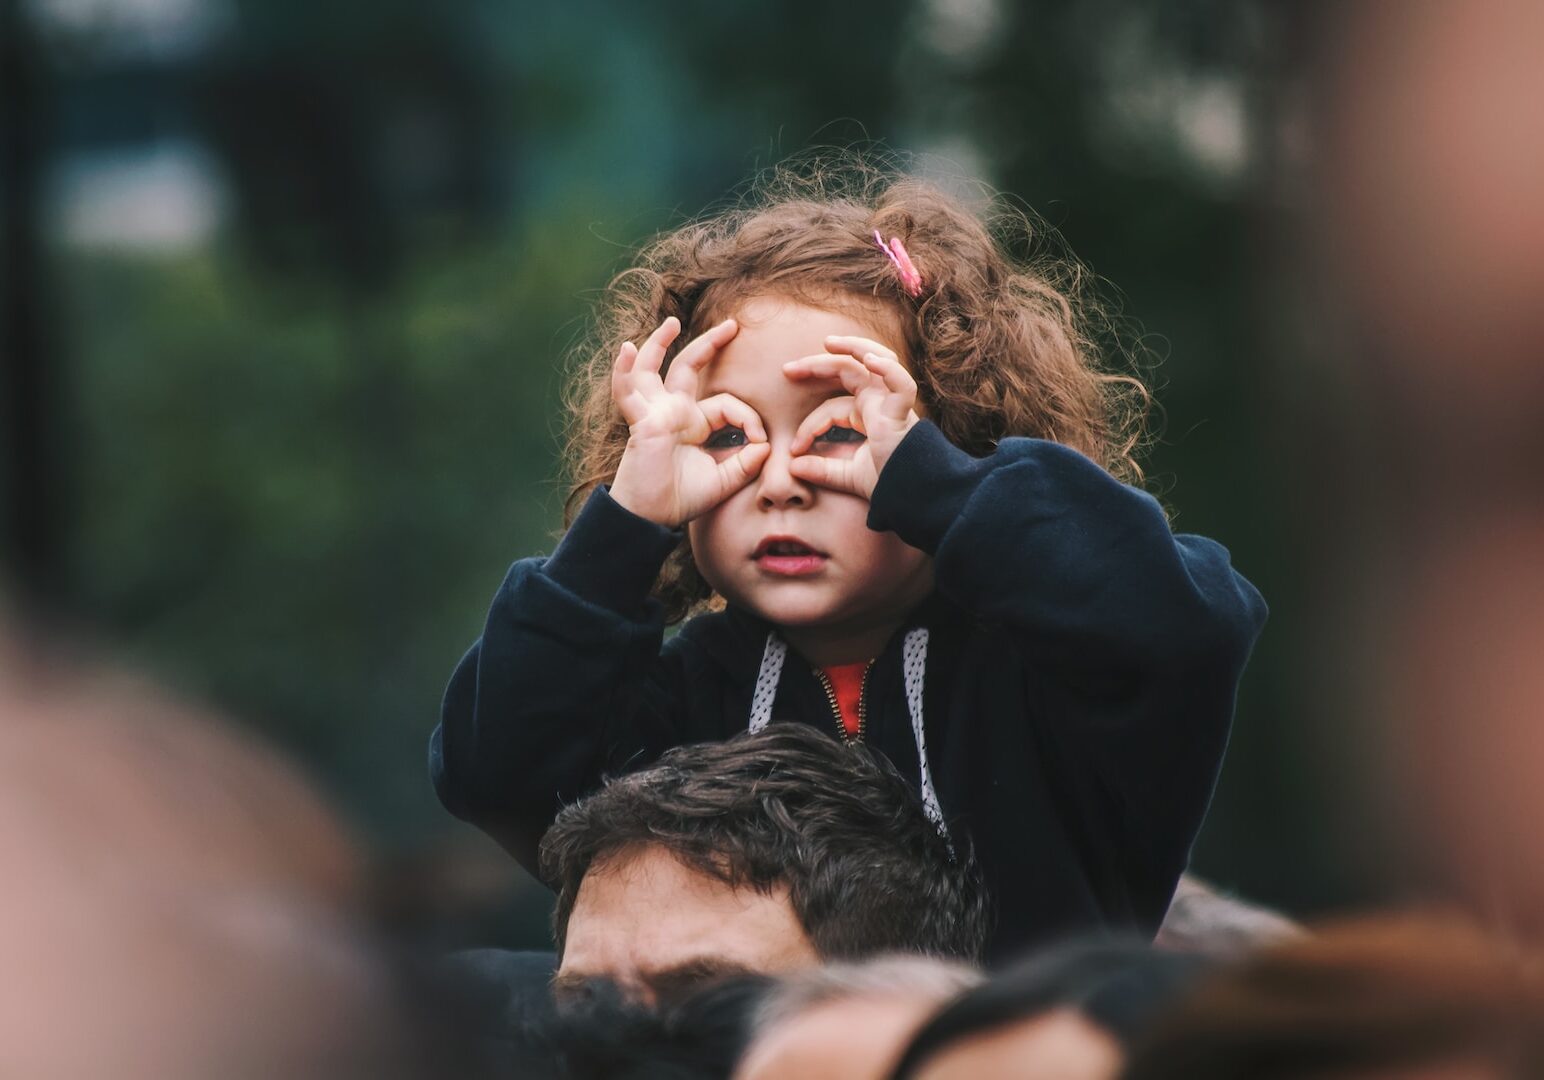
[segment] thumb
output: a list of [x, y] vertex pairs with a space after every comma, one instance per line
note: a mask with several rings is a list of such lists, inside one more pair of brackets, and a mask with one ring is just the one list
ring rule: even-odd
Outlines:
[[758, 474], [769, 456], [771, 449], [770, 443], [760, 442], [747, 444], [740, 451], [724, 461], [719, 466], [719, 473], [727, 492], [737, 491]]
[[861, 495], [867, 498], [867, 493], [859, 489], [856, 474], [851, 460], [826, 458], [810, 455], [800, 455], [791, 459], [788, 466], [789, 472], [795, 477], [831, 490]]

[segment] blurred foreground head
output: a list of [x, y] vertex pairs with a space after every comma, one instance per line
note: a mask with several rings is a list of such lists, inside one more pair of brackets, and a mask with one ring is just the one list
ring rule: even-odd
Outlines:
[[1303, 928], [1281, 913], [1225, 893], [1188, 872], [1180, 879], [1169, 909], [1154, 941], [1156, 948], [1177, 952], [1192, 953], [1220, 959], [1242, 956], [1268, 945], [1281, 943], [1303, 936]]
[[1496, 1080], [1522, 1080], [1544, 1076], [1544, 984], [1539, 958], [1459, 922], [1402, 916], [1331, 926], [1318, 935], [1264, 952], [1210, 978], [1163, 1019], [1140, 1046], [1126, 1074], [1127, 1080]]
[[522, 1080], [726, 1080], [748, 1039], [752, 1018], [771, 980], [753, 976], [720, 982], [654, 1007], [642, 1003], [623, 989], [603, 980], [593, 980], [563, 1006], [514, 1032], [521, 1054], [497, 1075]]
[[980, 954], [986, 929], [984, 902], [969, 859], [956, 860], [906, 782], [891, 765], [860, 746], [847, 746], [804, 724], [776, 724], [759, 733], [672, 750], [651, 768], [611, 780], [602, 790], [563, 810], [542, 841], [543, 876], [559, 891], [553, 922], [560, 960], [558, 988], [599, 976], [627, 985], [646, 998], [724, 975], [789, 971], [833, 959], [862, 959], [896, 951], [972, 960]]
[[735, 1072], [735, 1080], [884, 1080], [917, 1028], [942, 1005], [983, 980], [978, 969], [955, 962], [912, 956], [893, 956], [856, 964], [837, 964], [789, 976], [776, 985], [758, 1011], [755, 1038]]
[[1402, 796], [1399, 814], [1446, 890], [1488, 917], [1544, 930], [1544, 786], [1537, 781], [1544, 764], [1544, 557], [1544, 211], [1544, 143], [1536, 116], [1544, 94], [1544, 6], [1530, 0], [1477, 0], [1469, 4], [1359, 2], [1317, 7], [1322, 20], [1314, 118], [1321, 144], [1320, 236], [1314, 275], [1329, 284], [1322, 299], [1353, 335], [1344, 377], [1350, 389], [1347, 512], [1331, 520], [1337, 547], [1357, 518], [1372, 541], [1351, 576], [1360, 589], [1362, 710], [1377, 720], [1383, 742], [1373, 760], [1388, 761]]
[[403, 1058], [380, 1041], [392, 1025], [385, 974], [352, 925], [360, 869], [355, 850], [328, 810], [283, 762], [208, 718], [131, 679], [56, 662], [36, 651], [0, 639], [0, 867], [7, 885], [0, 892], [0, 1076], [156, 1078], [359, 1075], [398, 1076]]
[[1094, 939], [1072, 942], [1040, 952], [953, 1000], [921, 1028], [892, 1072], [898, 1080], [988, 1080], [1043, 1076], [1066, 1080], [1115, 1080], [1131, 1043], [1143, 1033], [1153, 1018], [1184, 992], [1212, 962], [1200, 956], [1158, 951], [1139, 941]]

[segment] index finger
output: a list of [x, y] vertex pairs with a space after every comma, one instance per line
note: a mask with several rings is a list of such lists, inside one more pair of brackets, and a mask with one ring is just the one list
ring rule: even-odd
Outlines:
[[862, 362], [843, 356], [828, 353], [804, 357], [783, 364], [785, 376], [794, 380], [838, 380], [848, 392], [855, 395], [882, 377], [872, 372]]
[[825, 339], [826, 350], [831, 353], [846, 354], [860, 360], [865, 353], [875, 353], [893, 360], [899, 360], [897, 353], [886, 345], [872, 339], [856, 335], [828, 335]]
[[701, 334], [684, 347], [672, 360], [663, 380], [666, 389], [673, 392], [686, 392], [695, 396], [698, 390], [701, 371], [706, 365], [738, 332], [738, 323], [732, 318], [728, 318]]
[[918, 389], [915, 379], [897, 359], [870, 352], [862, 358], [864, 365], [883, 381], [888, 393], [884, 405], [884, 412], [893, 419], [904, 419], [908, 411], [914, 407]]

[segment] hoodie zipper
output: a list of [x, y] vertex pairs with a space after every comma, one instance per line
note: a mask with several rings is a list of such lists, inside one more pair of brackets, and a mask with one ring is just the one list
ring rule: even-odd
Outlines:
[[824, 689], [833, 715], [838, 735], [844, 743], [850, 744], [865, 741], [867, 718], [867, 691], [869, 676], [874, 664], [872, 659], [865, 667], [861, 681], [858, 709], [859, 718], [858, 729], [856, 735], [849, 735], [844, 722], [834, 686], [829, 677], [822, 668], [813, 668]]

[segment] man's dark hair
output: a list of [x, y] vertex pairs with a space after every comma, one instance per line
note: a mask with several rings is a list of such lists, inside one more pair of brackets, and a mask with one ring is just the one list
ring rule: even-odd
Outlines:
[[736, 887], [749, 886], [764, 892], [786, 885], [794, 912], [822, 959], [860, 959], [891, 951], [977, 960], [987, 929], [986, 907], [972, 855], [962, 845], [957, 854], [928, 818], [910, 786], [886, 759], [860, 746], [843, 744], [806, 724], [780, 722], [758, 733], [671, 750], [650, 768], [610, 780], [600, 791], [564, 809], [541, 841], [543, 878], [558, 891], [553, 928], [560, 955], [580, 883], [593, 866], [630, 849], [660, 846], [689, 867]]

